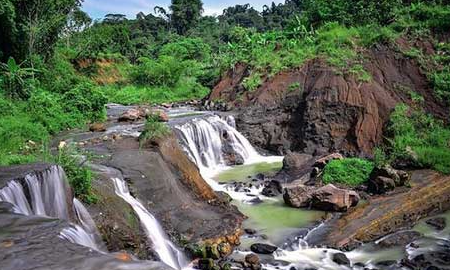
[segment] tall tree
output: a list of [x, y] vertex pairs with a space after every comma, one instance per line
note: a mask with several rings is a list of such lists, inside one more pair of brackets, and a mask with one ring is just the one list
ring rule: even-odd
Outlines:
[[170, 9], [172, 12], [171, 17], [171, 22], [173, 27], [174, 27], [178, 34], [183, 35], [190, 29], [196, 26], [200, 18], [203, 11], [203, 4], [201, 0], [172, 0], [172, 5], [171, 3]]

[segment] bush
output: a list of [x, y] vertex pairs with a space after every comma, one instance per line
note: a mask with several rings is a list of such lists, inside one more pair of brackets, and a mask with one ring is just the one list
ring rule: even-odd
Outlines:
[[90, 83], [82, 83], [69, 91], [63, 95], [63, 99], [65, 108], [71, 113], [77, 115], [81, 115], [85, 116], [86, 120], [90, 120], [93, 121], [105, 118], [106, 114], [105, 105], [108, 101], [106, 97], [99, 87], [97, 87]]
[[158, 139], [162, 138], [169, 135], [171, 132], [170, 128], [164, 123], [163, 122], [159, 122], [159, 117], [156, 115], [151, 115], [147, 118], [144, 129], [139, 138], [141, 146], [148, 143], [151, 143]]
[[374, 164], [371, 162], [363, 159], [355, 158], [348, 158], [341, 160], [334, 160], [327, 164], [324, 170], [323, 177], [323, 181], [325, 184], [336, 183], [348, 185], [354, 187], [359, 185], [367, 181], [371, 173], [374, 168]]
[[450, 129], [445, 127], [442, 121], [436, 120], [431, 116], [418, 109], [411, 109], [404, 104], [400, 104], [395, 109], [390, 118], [389, 129], [390, 137], [387, 152], [391, 163], [400, 160], [414, 160], [414, 157], [411, 157], [411, 149], [417, 157], [418, 165], [425, 167], [432, 168], [446, 174], [450, 173]]
[[88, 168], [84, 166], [80, 165], [80, 161], [79, 154], [75, 148], [68, 146], [70, 147], [65, 147], [59, 150], [59, 153], [57, 157], [57, 162], [65, 171], [68, 178], [70, 184], [74, 191], [74, 196], [89, 204], [97, 202], [97, 198], [92, 192], [92, 188], [93, 172]]

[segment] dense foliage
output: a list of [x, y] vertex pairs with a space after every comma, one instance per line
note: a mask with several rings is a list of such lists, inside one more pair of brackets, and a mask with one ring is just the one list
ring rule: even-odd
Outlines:
[[374, 168], [374, 164], [371, 162], [363, 159], [355, 158], [347, 158], [340, 160], [334, 160], [330, 162], [325, 166], [322, 178], [325, 184], [335, 183], [342, 184], [355, 187], [362, 184], [368, 180], [371, 172]]
[[[283, 3], [264, 6], [261, 11], [247, 4], [236, 5], [225, 9], [219, 16], [202, 16], [203, 6], [201, 0], [173, 0], [168, 11], [156, 6], [153, 14], [138, 13], [133, 20], [121, 14], [107, 14], [103, 20], [94, 21], [80, 9], [82, 0], [56, 0], [42, 1], [0, 0], [0, 124], [0, 165], [16, 164], [51, 158], [48, 147], [50, 138], [62, 130], [78, 127], [105, 119], [104, 105], [108, 102], [128, 104], [169, 102], [203, 98], [216, 83], [223, 72], [235, 67], [237, 63], [246, 63], [250, 69], [242, 84], [242, 89], [253, 92], [262, 84], [263, 80], [283, 70], [300, 66], [310, 59], [321, 58], [335, 68], [336, 72], [355, 76], [362, 82], [370, 81], [371, 77], [364, 69], [364, 58], [361, 51], [386, 42], [394, 46], [399, 37], [413, 41], [419, 39], [431, 40], [437, 51], [432, 57], [419, 47], [403, 52], [407, 57], [414, 57], [422, 64], [438, 99], [450, 103], [450, 44], [443, 37], [450, 27], [450, 2], [446, 0], [421, 1], [417, 0], [370, 1], [320, 0], [287, 0]], [[446, 139], [447, 130], [444, 124], [428, 117], [425, 123], [410, 123], [415, 128], [405, 133], [399, 125], [391, 125], [393, 142], [384, 153], [392, 161], [400, 155], [398, 149], [408, 146], [418, 154], [420, 164], [448, 172], [448, 147], [443, 139], [439, 142], [435, 133]], [[290, 91], [302, 91], [297, 84], [289, 85]], [[420, 142], [407, 142], [408, 136], [420, 138]], [[425, 131], [431, 126], [438, 127], [432, 132]], [[154, 124], [150, 121], [147, 125], [151, 131]]]

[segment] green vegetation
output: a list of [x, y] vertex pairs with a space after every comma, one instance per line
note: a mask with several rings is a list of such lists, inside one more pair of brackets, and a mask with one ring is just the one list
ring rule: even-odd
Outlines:
[[384, 152], [379, 151], [378, 157], [385, 156], [385, 160], [389, 163], [393, 163], [399, 161], [406, 161], [414, 163], [416, 166], [429, 167], [446, 174], [450, 174], [450, 129], [444, 126], [443, 122], [435, 119], [430, 115], [426, 114], [423, 110], [416, 108], [412, 109], [403, 104], [397, 106], [391, 117], [389, 128], [389, 133], [390, 137], [386, 148]]
[[92, 192], [92, 181], [94, 176], [91, 170], [87, 167], [81, 166], [80, 161], [81, 161], [81, 157], [77, 150], [72, 146], [67, 146], [59, 149], [59, 153], [55, 161], [64, 169], [70, 184], [74, 191], [74, 195], [78, 198], [89, 204], [97, 202], [97, 198]]
[[157, 115], [151, 115], [149, 116], [148, 116], [145, 124], [144, 129], [139, 138], [141, 146], [147, 143], [151, 143], [158, 139], [162, 138], [169, 135], [171, 132], [170, 128], [164, 123], [159, 121], [159, 116]]
[[[396, 0], [392, 1], [298, 0], [287, 0], [282, 4], [265, 6], [261, 12], [247, 4], [228, 7], [220, 16], [202, 16], [203, 3], [199, 0], [173, 0], [168, 11], [156, 6], [153, 14], [138, 13], [133, 20], [121, 14], [107, 14], [103, 20], [94, 21], [81, 10], [82, 0], [27, 1], [23, 0], [4, 0], [0, 4], [0, 105], [0, 166], [52, 159], [48, 147], [51, 137], [62, 131], [105, 119], [105, 103], [110, 102], [126, 104], [151, 104], [204, 98], [217, 82], [222, 74], [239, 63], [248, 65], [248, 76], [242, 81], [242, 87], [250, 92], [257, 90], [265, 80], [284, 70], [296, 68], [313, 59], [319, 59], [333, 67], [335, 73], [353, 77], [362, 83], [372, 81], [371, 75], [365, 69], [368, 60], [364, 58], [364, 52], [381, 44], [405, 50], [404, 54], [417, 60], [422, 66], [438, 99], [450, 105], [450, 46], [443, 36], [450, 26], [450, 3], [446, 0], [418, 1]], [[407, 119], [413, 128], [405, 132], [397, 119], [399, 114], [397, 110], [393, 117], [391, 136], [392, 142], [382, 151], [389, 162], [404, 156], [405, 147], [411, 148], [418, 156], [418, 163], [448, 173], [448, 145], [444, 142], [449, 130], [444, 123], [424, 117], [415, 120]], [[143, 140], [149, 140], [165, 134], [165, 125], [149, 118]], [[418, 46], [417, 40], [430, 40], [437, 52], [431, 56]], [[411, 92], [411, 98], [419, 107], [414, 110], [419, 111], [424, 99]], [[291, 84], [287, 90], [301, 92], [300, 84]], [[404, 48], [396, 42], [400, 38], [410, 45]], [[241, 92], [237, 100], [244, 100]]]
[[347, 158], [340, 160], [334, 160], [330, 162], [325, 166], [322, 179], [325, 184], [336, 183], [343, 184], [355, 187], [366, 182], [369, 178], [370, 174], [374, 168], [374, 164], [371, 162], [363, 159], [355, 158]]

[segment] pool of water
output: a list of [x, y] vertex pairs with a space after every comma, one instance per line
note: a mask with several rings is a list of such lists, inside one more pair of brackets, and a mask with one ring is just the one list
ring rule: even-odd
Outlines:
[[267, 175], [271, 175], [274, 174], [282, 168], [282, 162], [281, 161], [277, 162], [264, 162], [252, 164], [243, 165], [235, 166], [218, 174], [213, 178], [218, 182], [246, 181], [249, 180], [248, 176], [254, 176], [260, 173]]

